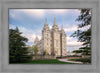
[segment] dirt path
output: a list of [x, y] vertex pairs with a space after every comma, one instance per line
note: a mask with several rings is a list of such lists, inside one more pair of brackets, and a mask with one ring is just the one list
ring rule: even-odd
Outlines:
[[77, 63], [82, 64], [82, 62], [70, 61], [67, 60], [69, 59], [58, 59], [59, 61], [68, 62], [73, 63]]

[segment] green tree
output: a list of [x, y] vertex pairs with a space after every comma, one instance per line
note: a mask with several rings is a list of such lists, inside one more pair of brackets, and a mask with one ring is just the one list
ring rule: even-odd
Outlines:
[[[71, 36], [76, 37], [77, 37], [79, 42], [83, 42], [82, 46], [84, 47], [80, 47], [79, 50], [75, 50], [72, 52], [78, 53], [82, 53], [84, 55], [91, 55], [91, 9], [80, 9], [80, 14], [76, 20], [80, 22], [80, 24], [78, 24], [78, 30], [74, 32]], [[86, 27], [89, 27], [89, 29], [85, 30], [81, 30]]]
[[27, 45], [28, 50], [29, 54], [31, 54], [32, 56], [33, 52], [33, 47], [29, 45]]
[[28, 40], [28, 39], [20, 35], [23, 33], [19, 32], [19, 30], [16, 26], [16, 29], [9, 29], [9, 63], [17, 63], [29, 61], [31, 58], [32, 57], [28, 55], [29, 51], [28, 53], [27, 48], [25, 42], [29, 41]]
[[38, 51], [38, 47], [35, 45], [33, 49], [35, 55], [37, 55]]

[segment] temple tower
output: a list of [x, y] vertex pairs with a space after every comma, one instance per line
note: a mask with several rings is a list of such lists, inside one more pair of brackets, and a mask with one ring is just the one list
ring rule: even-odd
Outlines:
[[61, 53], [59, 52], [61, 51], [60, 48], [60, 32], [58, 27], [56, 23], [56, 17], [54, 17], [54, 23], [52, 27], [51, 33], [52, 41], [52, 54], [57, 55], [55, 56], [60, 56]]
[[44, 52], [47, 54], [51, 55], [51, 35], [49, 27], [47, 23], [47, 19], [45, 19], [45, 24], [43, 28], [42, 33], [43, 44]]
[[37, 35], [36, 34], [35, 42], [34, 40], [34, 45], [38, 45], [37, 44], [39, 41], [39, 39]]
[[61, 46], [61, 56], [65, 56], [66, 54], [66, 35], [64, 31], [63, 26], [62, 26], [60, 34], [60, 37], [61, 41], [60, 39], [61, 44], [60, 42]]

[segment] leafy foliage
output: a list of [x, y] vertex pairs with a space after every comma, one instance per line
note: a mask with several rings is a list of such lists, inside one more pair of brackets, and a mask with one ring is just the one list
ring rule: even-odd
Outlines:
[[27, 48], [25, 43], [26, 41], [27, 43], [28, 39], [20, 35], [23, 33], [19, 32], [19, 29], [16, 27], [15, 31], [14, 29], [9, 29], [9, 62], [12, 63], [16, 63], [23, 62], [27, 61], [31, 59], [31, 56], [27, 55], [29, 52], [28, 53]]
[[[91, 55], [91, 9], [81, 9], [80, 12], [81, 10], [80, 14], [76, 20], [80, 22], [80, 24], [78, 26], [78, 30], [74, 32], [71, 36], [76, 37], [77, 37], [79, 42], [83, 42], [82, 46], [83, 44], [83, 47], [80, 47], [79, 50], [72, 51], [78, 53], [82, 53], [84, 55]], [[85, 27], [89, 27], [90, 28], [86, 30], [82, 30], [82, 28], [87, 28]]]
[[37, 46], [35, 45], [33, 50], [35, 55], [37, 55], [38, 51], [39, 51]]

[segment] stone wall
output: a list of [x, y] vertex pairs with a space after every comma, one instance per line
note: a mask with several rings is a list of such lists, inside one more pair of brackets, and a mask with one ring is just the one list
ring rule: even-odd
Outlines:
[[55, 56], [47, 55], [43, 56], [39, 55], [35, 56], [34, 57], [33, 55], [32, 60], [39, 60], [52, 59], [56, 59], [56, 57]]

